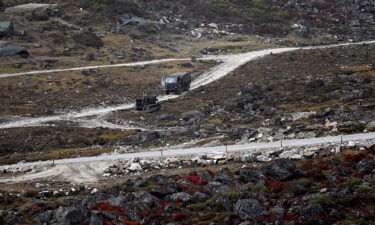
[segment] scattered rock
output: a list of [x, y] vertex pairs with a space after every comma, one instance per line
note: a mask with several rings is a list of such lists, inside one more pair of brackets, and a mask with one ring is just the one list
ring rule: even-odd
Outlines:
[[0, 38], [4, 37], [9, 35], [13, 30], [12, 22], [8, 21], [3, 21], [5, 22], [0, 22]]
[[237, 215], [241, 217], [241, 219], [246, 220], [250, 219], [263, 215], [265, 211], [265, 208], [260, 204], [258, 200], [254, 199], [243, 199], [237, 201], [234, 207], [234, 211]]
[[268, 164], [261, 167], [261, 171], [263, 175], [271, 177], [275, 180], [282, 181], [284, 181], [293, 177], [296, 173], [296, 168], [295, 164], [291, 161], [286, 159], [276, 159]]
[[59, 15], [60, 11], [59, 6], [56, 4], [41, 4], [32, 3], [28, 4], [20, 5], [14, 7], [6, 8], [5, 13], [8, 14], [16, 14], [18, 15], [23, 14], [27, 17], [32, 20], [46, 20], [50, 17]]
[[72, 37], [76, 43], [87, 46], [99, 48], [104, 46], [104, 44], [103, 42], [98, 36], [91, 32], [87, 32], [79, 31], [80, 32], [75, 32]]
[[19, 55], [23, 58], [25, 58], [29, 57], [29, 53], [26, 48], [25, 48], [18, 46], [8, 45], [6, 46], [0, 46], [0, 57], [3, 56], [8, 56]]
[[241, 168], [239, 172], [240, 174], [240, 180], [246, 182], [256, 182], [260, 179], [260, 175], [258, 171], [252, 169], [247, 167], [243, 167], [245, 168]]

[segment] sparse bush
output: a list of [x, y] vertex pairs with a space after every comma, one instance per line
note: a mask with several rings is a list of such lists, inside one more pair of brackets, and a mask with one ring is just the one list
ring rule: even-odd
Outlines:
[[357, 186], [359, 187], [355, 188], [355, 192], [360, 193], [366, 193], [372, 190], [372, 188], [367, 186]]
[[315, 196], [311, 201], [311, 203], [318, 204], [319, 204], [326, 207], [334, 207], [336, 204], [335, 203], [328, 194], [319, 194]]
[[340, 187], [352, 187], [357, 186], [362, 184], [363, 180], [359, 178], [351, 178], [340, 184]]

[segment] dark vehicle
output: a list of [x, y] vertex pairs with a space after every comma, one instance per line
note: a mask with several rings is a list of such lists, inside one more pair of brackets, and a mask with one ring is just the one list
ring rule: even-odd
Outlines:
[[141, 111], [149, 113], [154, 112], [160, 110], [161, 106], [158, 102], [158, 100], [156, 96], [144, 96], [144, 97], [137, 99], [136, 100], [134, 109], [138, 111]]
[[172, 92], [176, 93], [177, 94], [181, 94], [182, 91], [187, 91], [190, 89], [191, 79], [191, 74], [187, 72], [178, 72], [165, 76], [162, 80], [162, 86], [163, 86], [165, 90], [167, 95]]

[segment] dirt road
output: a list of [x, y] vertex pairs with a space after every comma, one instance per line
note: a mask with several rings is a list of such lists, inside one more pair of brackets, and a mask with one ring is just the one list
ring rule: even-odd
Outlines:
[[[201, 60], [219, 60], [223, 62], [219, 65], [214, 67], [207, 72], [202, 74], [192, 82], [191, 91], [201, 86], [203, 86], [215, 81], [229, 74], [236, 69], [250, 61], [272, 54], [278, 54], [292, 51], [325, 48], [330, 48], [349, 45], [371, 44], [375, 43], [375, 41], [371, 41], [354, 43], [348, 43], [324, 46], [312, 46], [300, 48], [279, 48], [256, 51], [242, 54], [223, 55], [215, 56], [209, 56], [198, 59]], [[126, 103], [124, 104], [116, 105], [108, 107], [96, 107], [83, 109], [80, 111], [75, 111], [60, 115], [46, 116], [32, 118], [28, 117], [20, 117], [13, 121], [0, 124], [0, 129], [13, 128], [19, 127], [34, 126], [40, 125], [47, 122], [64, 120], [67, 121], [73, 121], [80, 122], [81, 118], [92, 116], [102, 116], [115, 111], [130, 109], [133, 107], [133, 103]], [[180, 60], [188, 60], [186, 59], [162, 59], [160, 60], [154, 60], [141, 62], [121, 64], [92, 66], [75, 68], [72, 68], [40, 71], [34, 71], [22, 73], [10, 74], [0, 74], [0, 78], [34, 74], [59, 72], [76, 70], [102, 68], [143, 65]], [[181, 95], [170, 95], [166, 96], [160, 96], [158, 97], [160, 101], [167, 101], [167, 100], [179, 97]], [[110, 125], [96, 122], [91, 123], [96, 124], [111, 127]], [[96, 120], [96, 118], [91, 118], [91, 120]], [[132, 129], [135, 127], [130, 127], [127, 129]], [[124, 126], [123, 129], [128, 128]]]

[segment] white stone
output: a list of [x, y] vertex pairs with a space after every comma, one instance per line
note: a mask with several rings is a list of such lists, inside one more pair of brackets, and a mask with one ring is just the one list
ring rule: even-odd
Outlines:
[[142, 172], [143, 170], [140, 164], [135, 162], [136, 163], [131, 163], [130, 165], [127, 169], [131, 171], [133, 171]]
[[257, 155], [257, 160], [259, 161], [266, 162], [264, 161], [269, 161], [269, 157], [264, 155], [259, 155], [258, 157]]
[[302, 156], [299, 154], [295, 154], [289, 157], [291, 159], [302, 159]]
[[290, 158], [294, 153], [294, 151], [286, 151], [282, 152], [279, 156], [281, 158]]

